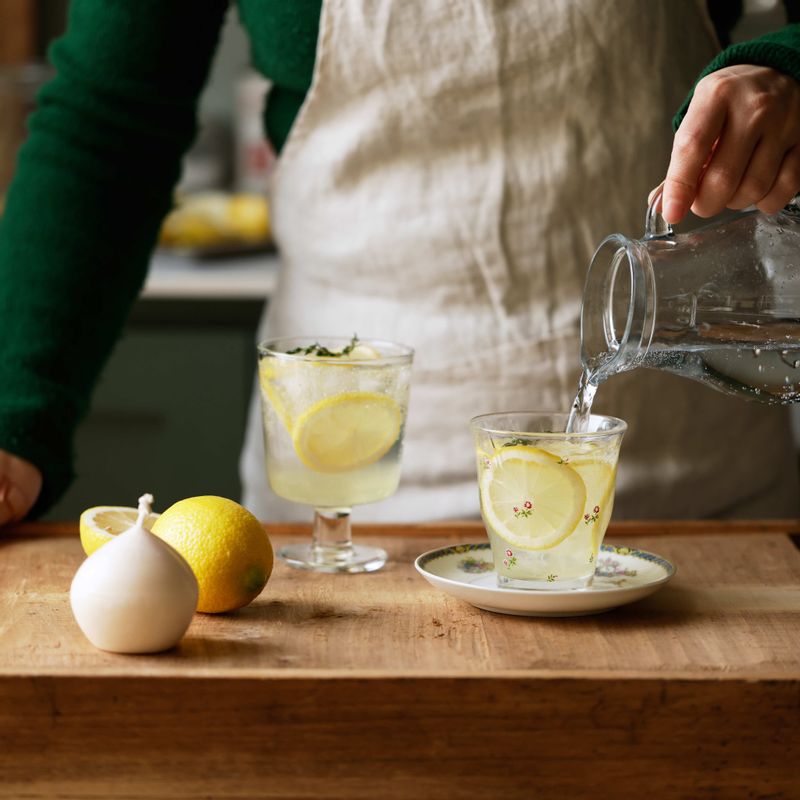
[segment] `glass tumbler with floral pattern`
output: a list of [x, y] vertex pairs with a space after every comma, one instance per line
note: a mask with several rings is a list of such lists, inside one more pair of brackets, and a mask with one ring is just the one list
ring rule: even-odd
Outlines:
[[612, 513], [618, 457], [626, 423], [616, 418], [592, 414], [587, 431], [565, 434], [569, 414], [526, 412], [483, 414], [470, 422], [476, 448], [478, 480], [482, 515], [489, 536], [498, 583], [502, 587], [542, 590], [584, 589], [591, 585], [600, 548]]

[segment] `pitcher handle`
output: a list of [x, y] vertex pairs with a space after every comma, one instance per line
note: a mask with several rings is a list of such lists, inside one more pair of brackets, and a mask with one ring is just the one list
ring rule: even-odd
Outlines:
[[652, 200], [649, 204], [646, 215], [644, 240], [661, 239], [674, 236], [673, 226], [665, 221], [660, 212], [664, 183], [663, 180], [653, 194]]

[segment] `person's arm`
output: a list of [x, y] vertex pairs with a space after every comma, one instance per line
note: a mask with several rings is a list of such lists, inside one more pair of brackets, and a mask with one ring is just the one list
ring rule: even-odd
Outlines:
[[700, 217], [711, 217], [727, 207], [738, 209], [753, 205], [768, 213], [776, 213], [800, 190], [800, 25], [794, 24], [755, 40], [734, 45], [723, 50], [702, 73], [692, 93], [675, 118], [676, 133], [662, 198], [663, 215], [671, 224], [680, 221], [690, 209]]
[[[22, 149], [0, 227], [0, 449], [38, 467], [44, 479], [33, 513], [44, 512], [64, 491], [72, 477], [72, 442], [75, 428], [87, 409], [89, 394], [145, 278], [149, 258], [179, 174], [181, 158], [195, 136], [196, 101], [205, 81], [228, 0], [71, 0], [67, 34], [50, 51], [58, 76], [40, 92], [38, 110], [31, 116], [29, 137]], [[6, 485], [14, 479], [0, 460], [0, 483]]]

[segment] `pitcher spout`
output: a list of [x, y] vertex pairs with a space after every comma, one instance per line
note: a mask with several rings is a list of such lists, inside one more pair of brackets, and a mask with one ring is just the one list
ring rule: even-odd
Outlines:
[[655, 320], [656, 288], [653, 266], [648, 252], [642, 243], [614, 233], [602, 241], [592, 258], [586, 280], [581, 318], [582, 363], [596, 384], [613, 374], [635, 368], [643, 362], [652, 341]]

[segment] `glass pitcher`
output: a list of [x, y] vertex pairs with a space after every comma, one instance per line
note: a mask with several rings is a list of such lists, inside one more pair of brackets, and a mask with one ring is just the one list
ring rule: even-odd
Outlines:
[[661, 194], [657, 192], [647, 211], [644, 238], [635, 241], [616, 233], [604, 239], [594, 254], [585, 285], [581, 321], [583, 380], [595, 387], [611, 375], [641, 366], [664, 370], [704, 382], [719, 391], [765, 402], [783, 404], [800, 401], [800, 195], [774, 216], [748, 210], [685, 234], [675, 234], [659, 213]]

